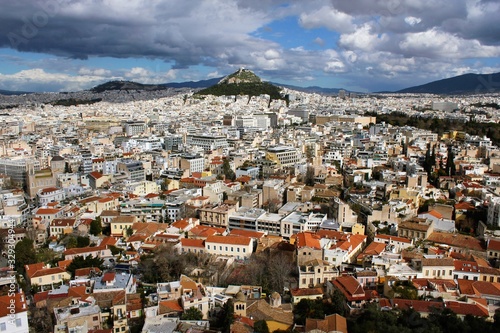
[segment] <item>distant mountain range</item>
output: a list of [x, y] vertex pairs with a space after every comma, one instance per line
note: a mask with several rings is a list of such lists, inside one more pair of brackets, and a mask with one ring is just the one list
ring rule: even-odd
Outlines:
[[[454, 94], [476, 94], [500, 92], [500, 73], [494, 73], [490, 74], [467, 74], [435, 81], [429, 83], [400, 90], [392, 93], [423, 93], [453, 95]], [[107, 91], [154, 91], [165, 90], [170, 88], [179, 89], [183, 88], [194, 89], [205, 89], [216, 85], [223, 80], [236, 73], [228, 75], [229, 76], [197, 81], [177, 82], [158, 84], [144, 84], [128, 81], [110, 81], [97, 86], [89, 90], [95, 93], [99, 93]], [[333, 95], [338, 94], [341, 88], [324, 88], [316, 86], [304, 87], [268, 82], [272, 85], [309, 93], [331, 94]], [[17, 95], [28, 94], [31, 92], [0, 90], [0, 94], [5, 95]], [[378, 93], [389, 93], [388, 91]]]
[[3, 95], [17, 95], [30, 94], [31, 92], [16, 91], [2, 90], [0, 88], [0, 94]]
[[399, 93], [420, 93], [443, 94], [451, 95], [462, 94], [476, 94], [500, 92], [500, 73], [493, 73], [491, 74], [466, 74], [449, 78], [431, 82], [426, 84], [412, 87], [397, 91]]

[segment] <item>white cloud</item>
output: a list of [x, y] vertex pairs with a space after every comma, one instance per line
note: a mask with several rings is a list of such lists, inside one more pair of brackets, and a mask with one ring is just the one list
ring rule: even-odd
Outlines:
[[311, 29], [323, 27], [339, 32], [350, 32], [355, 29], [355, 25], [353, 22], [353, 17], [332, 7], [323, 6], [324, 7], [308, 12], [303, 13], [300, 15], [299, 22], [301, 25], [307, 29]]
[[409, 25], [412, 26], [414, 26], [420, 23], [423, 20], [420, 18], [415, 17], [411, 16], [407, 16], [409, 17], [405, 17], [404, 21]]
[[63, 73], [53, 73], [47, 72], [43, 69], [38, 68], [34, 69], [24, 70], [11, 74], [0, 74], [0, 88], [8, 90], [35, 91], [75, 91], [87, 89], [108, 79], [103, 77], [89, 74], [87, 75], [71, 75]]
[[427, 31], [415, 33], [407, 33], [399, 45], [404, 54], [416, 56], [420, 56], [430, 58], [469, 58], [492, 57], [496, 57], [500, 56], [500, 46], [494, 46], [482, 45], [478, 40], [466, 40], [455, 35], [435, 29], [432, 29]]
[[343, 47], [347, 49], [356, 50], [371, 51], [377, 48], [378, 45], [384, 43], [388, 40], [388, 36], [384, 34], [378, 35], [372, 32], [372, 28], [369, 24], [365, 24], [358, 28], [353, 32], [349, 34], [344, 34], [340, 36], [339, 44]]

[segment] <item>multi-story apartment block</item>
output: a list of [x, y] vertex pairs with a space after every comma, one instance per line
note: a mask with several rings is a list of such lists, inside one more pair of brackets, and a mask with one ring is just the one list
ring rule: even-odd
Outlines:
[[200, 222], [201, 224], [213, 226], [218, 227], [224, 227], [224, 228], [228, 227], [229, 220], [229, 216], [235, 212], [238, 206], [234, 205], [223, 204], [213, 207], [203, 207], [198, 209]]
[[490, 202], [488, 207], [487, 220], [487, 224], [492, 226], [499, 227], [500, 227], [500, 197], [495, 197], [490, 200]]
[[181, 155], [180, 164], [180, 168], [183, 169], [188, 169], [191, 174], [195, 172], [202, 172], [205, 168], [205, 160], [202, 155], [183, 154]]
[[292, 166], [300, 162], [300, 156], [298, 151], [296, 148], [289, 146], [276, 146], [274, 147], [268, 147], [266, 154], [266, 159], [276, 162], [280, 167], [285, 167]]
[[127, 176], [128, 180], [133, 182], [138, 181], [145, 181], [145, 170], [142, 162], [134, 160], [129, 159], [125, 159], [117, 163], [116, 169], [117, 173], [122, 173]]
[[186, 145], [191, 146], [195, 146], [203, 148], [205, 150], [215, 150], [219, 148], [228, 148], [228, 143], [226, 137], [221, 136], [199, 135], [186, 135]]
[[282, 220], [281, 227], [281, 236], [288, 239], [294, 234], [301, 232], [310, 231], [316, 231], [322, 223], [326, 220], [327, 216], [326, 214], [309, 213], [303, 213], [293, 212]]
[[123, 123], [123, 127], [124, 131], [127, 136], [133, 136], [142, 134], [147, 130], [147, 126], [146, 122], [142, 121], [128, 121]]
[[286, 214], [280, 214], [270, 213], [266, 212], [257, 218], [257, 226], [256, 230], [271, 235], [281, 235], [281, 222], [285, 215]]
[[243, 229], [256, 231], [258, 227], [257, 222], [258, 218], [265, 214], [265, 210], [257, 208], [241, 207], [237, 211], [230, 214], [229, 217], [228, 225], [230, 229]]
[[10, 176], [11, 181], [14, 185], [21, 186], [26, 186], [28, 181], [27, 176], [30, 169], [33, 172], [40, 170], [40, 162], [32, 157], [16, 156], [9, 158], [0, 158], [0, 173]]

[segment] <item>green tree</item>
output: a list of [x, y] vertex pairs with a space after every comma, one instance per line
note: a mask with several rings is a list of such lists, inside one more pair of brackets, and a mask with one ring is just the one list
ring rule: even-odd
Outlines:
[[77, 239], [75, 237], [71, 236], [70, 236], [67, 242], [66, 247], [68, 249], [69, 249], [77, 247], [78, 243], [77, 245]]
[[76, 240], [77, 241], [77, 245], [76, 247], [80, 248], [84, 247], [88, 247], [90, 244], [90, 238], [88, 237], [78, 236]]
[[266, 321], [264, 320], [259, 320], [254, 323], [254, 332], [259, 333], [269, 333], [269, 329]]
[[301, 299], [298, 304], [294, 307], [293, 311], [295, 323], [299, 325], [305, 325], [306, 319], [307, 318], [319, 319], [323, 319], [325, 314], [323, 307], [322, 300], [317, 300], [315, 301], [307, 299]]
[[28, 238], [24, 238], [24, 239], [17, 243], [15, 247], [15, 267], [16, 271], [20, 274], [24, 274], [25, 270], [25, 265], [36, 263], [36, 251], [34, 247], [34, 241]]
[[236, 179], [236, 175], [234, 171], [231, 169], [229, 157], [227, 157], [223, 159], [222, 170], [225, 177], [230, 180], [233, 181]]
[[233, 323], [234, 319], [234, 308], [233, 299], [229, 299], [223, 306], [221, 310], [217, 315], [215, 327], [223, 333], [229, 333], [230, 331], [231, 324]]
[[203, 315], [201, 311], [195, 307], [190, 307], [192, 308], [188, 308], [182, 315], [181, 319], [184, 320], [199, 320], [203, 319]]
[[91, 234], [95, 236], [100, 235], [102, 231], [102, 224], [101, 217], [96, 217], [96, 219], [92, 220], [90, 225], [89, 232]]
[[315, 182], [315, 178], [314, 180], [315, 174], [315, 170], [313, 166], [308, 166], [304, 177], [304, 183], [308, 186], [313, 186]]
[[335, 290], [331, 297], [331, 308], [328, 314], [335, 313], [337, 313], [343, 316], [345, 316], [348, 312], [346, 299], [343, 293], [336, 289]]
[[100, 269], [104, 269], [102, 265], [104, 261], [103, 259], [96, 257], [88, 256], [84, 258], [81, 256], [76, 256], [68, 266], [67, 270], [74, 278], [74, 274], [76, 270], [76, 269], [83, 268], [95, 267]]
[[121, 249], [113, 245], [108, 245], [108, 247], [110, 250], [112, 255], [114, 256], [119, 254], [120, 252], [121, 254]]

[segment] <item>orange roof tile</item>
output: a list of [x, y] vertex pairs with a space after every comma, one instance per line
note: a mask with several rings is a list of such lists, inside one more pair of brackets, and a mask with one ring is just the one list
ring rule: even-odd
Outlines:
[[184, 247], [189, 247], [204, 248], [205, 246], [205, 241], [201, 239], [196, 239], [182, 238], [181, 241], [181, 246]]
[[223, 244], [234, 245], [249, 245], [251, 242], [251, 238], [243, 236], [225, 236], [211, 235], [207, 237], [206, 242], [209, 243]]

